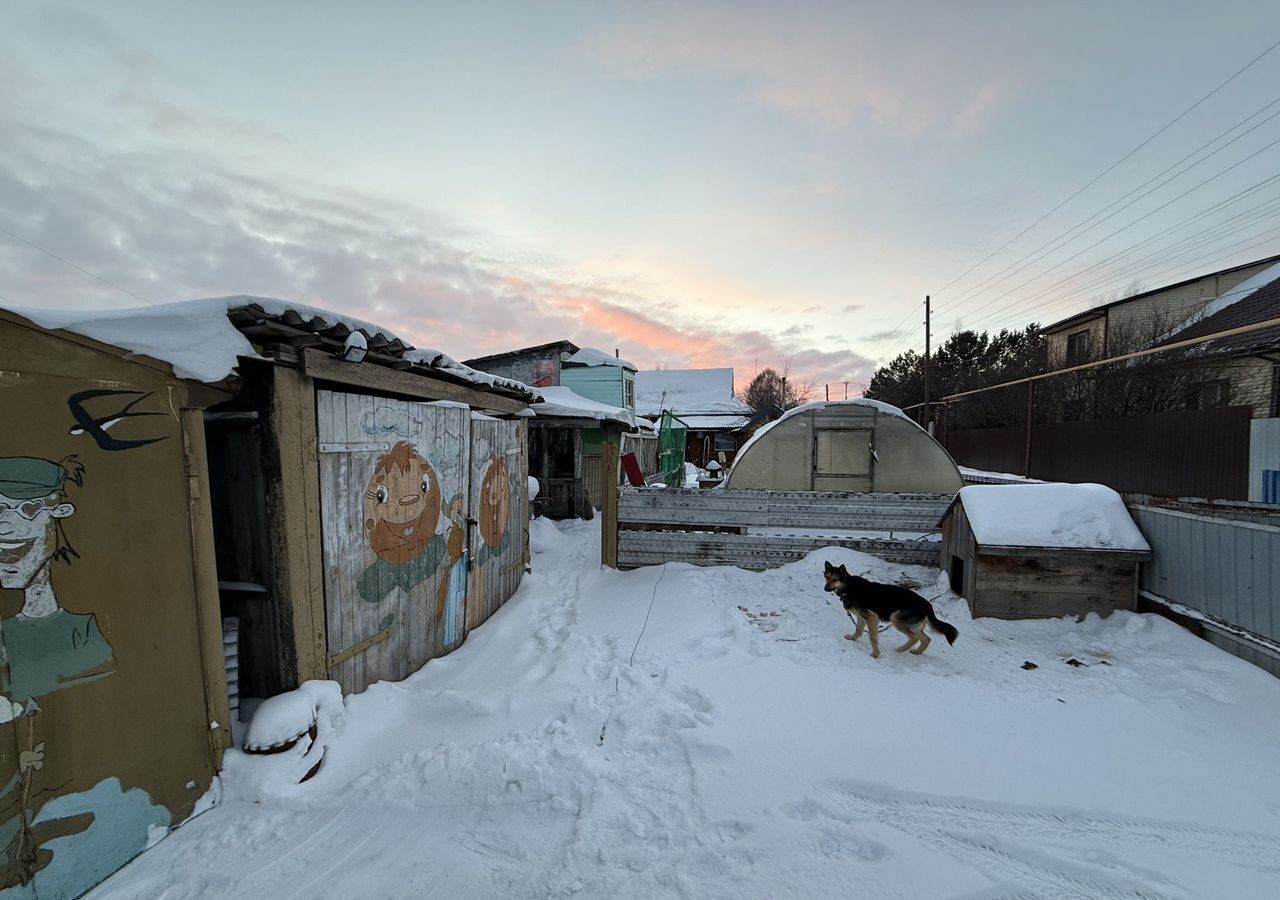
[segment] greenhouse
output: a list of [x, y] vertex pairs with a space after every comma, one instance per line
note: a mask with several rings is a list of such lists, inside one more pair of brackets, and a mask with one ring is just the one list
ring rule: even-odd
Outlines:
[[936, 440], [898, 408], [870, 399], [810, 403], [790, 410], [781, 418], [760, 429], [737, 455], [725, 485], [727, 489], [807, 491], [954, 493], [962, 487], [962, 480], [954, 460]]

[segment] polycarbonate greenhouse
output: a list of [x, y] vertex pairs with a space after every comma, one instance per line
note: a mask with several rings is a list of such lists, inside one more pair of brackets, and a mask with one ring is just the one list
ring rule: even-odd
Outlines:
[[898, 408], [877, 401], [858, 399], [808, 404], [788, 411], [782, 418], [760, 429], [738, 453], [724, 488], [731, 489], [870, 492], [953, 493], [961, 488], [962, 480], [955, 462], [936, 440]]

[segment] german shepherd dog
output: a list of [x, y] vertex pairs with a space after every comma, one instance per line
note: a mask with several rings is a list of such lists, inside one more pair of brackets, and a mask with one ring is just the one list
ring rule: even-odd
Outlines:
[[869, 632], [873, 658], [880, 658], [878, 635], [880, 621], [884, 619], [908, 636], [908, 641], [896, 650], [919, 655], [924, 653], [931, 641], [925, 630], [926, 622], [953, 644], [958, 635], [957, 628], [938, 619], [930, 602], [907, 588], [897, 585], [877, 583], [849, 573], [844, 564], [834, 568], [829, 561], [824, 564], [825, 590], [836, 594], [851, 617], [856, 618], [856, 631], [851, 637], [852, 641], [859, 639], [865, 629]]

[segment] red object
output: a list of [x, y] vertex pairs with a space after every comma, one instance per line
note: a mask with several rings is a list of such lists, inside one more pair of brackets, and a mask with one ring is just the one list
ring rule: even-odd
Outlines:
[[634, 452], [627, 452], [621, 456], [622, 466], [630, 485], [634, 487], [645, 487], [645, 480]]

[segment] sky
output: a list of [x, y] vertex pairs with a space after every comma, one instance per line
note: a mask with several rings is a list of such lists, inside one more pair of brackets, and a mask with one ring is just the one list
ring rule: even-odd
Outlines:
[[734, 366], [739, 388], [762, 367], [783, 367], [837, 396], [903, 349], [923, 349], [923, 296], [932, 294], [934, 342], [960, 328], [993, 329], [1051, 322], [1105, 300], [1280, 251], [1280, 165], [1280, 52], [1272, 50], [1180, 119], [1173, 120], [1280, 40], [1280, 5], [1273, 2], [833, 3], [224, 2], [208, 4], [3, 1], [0, 5], [0, 304], [12, 307], [120, 307], [240, 293], [285, 298], [374, 321], [410, 341], [465, 358], [561, 339], [619, 352], [643, 369]]

